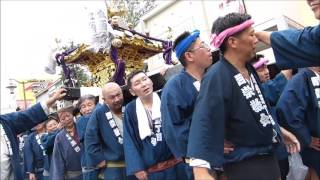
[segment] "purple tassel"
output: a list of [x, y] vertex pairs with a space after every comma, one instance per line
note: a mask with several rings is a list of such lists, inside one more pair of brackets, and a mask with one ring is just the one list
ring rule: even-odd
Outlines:
[[125, 61], [120, 59], [118, 59], [118, 51], [115, 47], [111, 46], [110, 53], [109, 53], [112, 60], [115, 64], [116, 66], [116, 70], [112, 78], [113, 81], [120, 85], [120, 86], [125, 84], [125, 79], [124, 81], [125, 73]]
[[70, 54], [78, 48], [79, 47], [77, 47], [67, 50], [64, 52], [60, 54], [56, 54], [55, 58], [57, 62], [57, 64], [62, 66], [63, 70], [65, 76], [68, 81], [68, 82], [67, 86], [70, 87], [74, 87], [74, 85], [71, 78], [71, 71], [69, 67], [65, 64], [64, 57]]
[[118, 64], [116, 64], [116, 70], [112, 79], [115, 82], [120, 85], [120, 86], [125, 85], [125, 79], [124, 81], [125, 73], [125, 61], [120, 59], [117, 60]]
[[109, 52], [112, 61], [116, 64], [117, 64], [118, 56], [118, 51], [115, 47], [111, 46], [110, 50], [110, 54]]
[[163, 57], [167, 65], [168, 64], [172, 64], [172, 41], [167, 41], [152, 37], [150, 37], [135, 31], [136, 30], [130, 30], [120, 27], [118, 28], [124, 30], [129, 31], [134, 34], [137, 34], [147, 39], [157, 41], [162, 43], [164, 51], [163, 53]]
[[163, 59], [164, 59], [166, 64], [172, 64], [172, 57], [171, 59], [172, 55], [172, 41], [168, 41], [162, 44], [164, 49], [163, 55]]

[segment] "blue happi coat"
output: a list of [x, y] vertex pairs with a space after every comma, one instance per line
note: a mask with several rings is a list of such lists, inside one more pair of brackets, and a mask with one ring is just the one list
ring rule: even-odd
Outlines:
[[269, 103], [272, 106], [276, 106], [278, 100], [282, 92], [288, 81], [287, 80], [285, 76], [281, 73], [280, 73], [276, 75], [274, 79], [270, 80], [269, 80], [261, 85], [262, 90], [264, 93], [266, 99]]
[[19, 163], [19, 148], [16, 135], [19, 134], [27, 130], [29, 130], [36, 125], [46, 120], [47, 120], [47, 116], [42, 107], [40, 103], [37, 103], [37, 104], [29, 108], [25, 111], [15, 112], [7, 114], [1, 115], [0, 116], [0, 122], [10, 142], [12, 149], [13, 154], [11, 157], [11, 163], [15, 177], [18, 180], [23, 179], [23, 177], [20, 164]]
[[84, 171], [83, 172], [83, 176], [84, 180], [94, 180], [98, 178], [98, 171], [94, 168], [96, 167], [90, 167], [89, 165], [87, 152], [85, 149], [85, 145], [84, 140], [85, 142], [85, 134], [87, 125], [89, 120], [91, 116], [91, 114], [86, 115], [82, 116], [77, 120], [76, 125], [78, 132], [78, 134], [81, 145], [83, 148], [81, 160], [81, 165], [83, 169], [87, 169]]
[[306, 67], [320, 66], [320, 25], [312, 27], [307, 27], [303, 29], [299, 30], [293, 30], [293, 29], [275, 32], [272, 33], [270, 39], [276, 61], [277, 66], [283, 69], [288, 69]]
[[45, 161], [45, 165], [44, 167], [45, 171], [50, 173], [45, 175], [49, 176], [48, 179], [51, 179], [49, 175], [50, 175], [51, 169], [52, 155], [53, 151], [54, 143], [56, 136], [60, 131], [60, 129], [58, 129], [54, 131], [43, 135], [41, 138], [41, 142], [44, 148], [47, 155], [47, 157]]
[[85, 138], [85, 133], [88, 122], [91, 116], [91, 114], [89, 115], [87, 115], [79, 117], [76, 123], [77, 131], [78, 129], [78, 134], [80, 142], [81, 143], [83, 148], [83, 152], [81, 160], [81, 163], [82, 167], [86, 167], [87, 166], [87, 162], [85, 154], [84, 142]]
[[[301, 153], [304, 164], [315, 169], [320, 176], [320, 151], [310, 148], [309, 145], [311, 142], [311, 136], [315, 137], [320, 138], [320, 86], [314, 86], [312, 81], [316, 83], [320, 84], [319, 80], [316, 77], [315, 73], [309, 69], [304, 69], [299, 72], [290, 80], [278, 102], [277, 107], [277, 112], [279, 116], [279, 120], [282, 125], [286, 127], [297, 136], [302, 146], [302, 150]], [[315, 91], [318, 91], [319, 94], [317, 98]], [[314, 78], [314, 80], [310, 79]]]
[[[193, 115], [190, 131], [188, 147], [188, 156], [191, 157], [204, 160], [210, 163], [211, 167], [220, 167], [226, 163], [239, 162], [246, 158], [258, 155], [262, 153], [272, 153], [274, 146], [273, 140], [275, 136], [277, 141], [281, 143], [281, 137], [279, 131], [279, 127], [274, 117], [263, 108], [256, 100], [263, 98], [263, 93], [261, 98], [256, 96], [257, 92], [253, 95], [250, 90], [250, 86], [233, 65], [222, 57], [221, 59], [208, 70], [203, 79]], [[234, 150], [228, 154], [224, 154], [224, 139], [235, 145]], [[255, 89], [257, 85], [261, 89], [259, 81], [257, 81], [258, 77], [251, 65], [247, 65], [247, 69], [256, 82]], [[270, 113], [270, 105], [266, 104], [266, 105]]]
[[[85, 136], [85, 150], [87, 153], [88, 165], [91, 167], [97, 167], [98, 164], [103, 161], [112, 162], [120, 162], [124, 163], [125, 160], [124, 155], [123, 144], [119, 142], [118, 138], [111, 127], [106, 116], [106, 113], [110, 112], [108, 106], [104, 104], [96, 108], [93, 112], [87, 126]], [[103, 175], [105, 180], [118, 180], [129, 179], [133, 177], [127, 177], [125, 172], [125, 168], [122, 167], [118, 168], [108, 168], [108, 167], [100, 170]]]
[[161, 100], [161, 113], [164, 136], [169, 147], [173, 154], [178, 158], [182, 157], [186, 157], [188, 140], [189, 130], [192, 118], [195, 103], [198, 93], [196, 87], [192, 84], [197, 81], [189, 74], [184, 70], [178, 74], [168, 81], [162, 91]]
[[[174, 157], [167, 145], [165, 139], [162, 134], [162, 129], [160, 126], [160, 141], [157, 135], [154, 142], [151, 142], [152, 137], [148, 136], [142, 140], [139, 135], [138, 122], [136, 111], [136, 100], [132, 101], [126, 106], [124, 126], [124, 148], [126, 160], [127, 170], [127, 175], [132, 175], [139, 171], [147, 171], [148, 168], [156, 164], [173, 158]], [[164, 179], [179, 179], [179, 169], [178, 165], [170, 168], [159, 172], [148, 173], [148, 179], [153, 180]], [[180, 178], [185, 179], [183, 175]]]
[[[43, 175], [44, 167], [46, 160], [46, 155], [44, 151], [40, 146], [36, 138], [37, 134], [36, 132], [32, 132], [28, 137], [25, 143], [24, 150], [24, 163], [25, 169], [27, 173], [32, 173], [36, 175], [36, 178], [40, 180], [43, 179]], [[40, 138], [40, 137], [41, 136], [37, 137]]]
[[24, 145], [28, 136], [27, 132], [23, 133], [22, 133], [21, 137], [18, 138], [19, 148], [20, 164], [22, 168], [21, 169], [23, 175], [26, 179], [27, 174], [26, 173], [24, 162]]
[[[161, 100], [161, 112], [163, 131], [164, 136], [167, 144], [169, 148], [176, 158], [186, 158], [189, 133], [190, 126], [195, 103], [198, 95], [198, 90], [194, 84], [197, 80], [194, 78], [183, 69], [180, 73], [173, 77], [167, 82], [162, 91]], [[185, 164], [185, 171], [188, 176], [188, 179], [193, 179], [193, 172], [191, 167], [187, 164]]]
[[[79, 138], [78, 140], [77, 133], [76, 133], [75, 137], [71, 139], [74, 140], [76, 144], [73, 147], [67, 137], [67, 133], [66, 129], [62, 129], [57, 135], [54, 144], [54, 146], [52, 158], [52, 162], [51, 166], [52, 166], [51, 178], [54, 180], [61, 180], [65, 179], [70, 180], [82, 180], [81, 158], [82, 151], [82, 147], [80, 147]], [[75, 148], [78, 147], [80, 148]]]
[[[275, 78], [266, 82], [261, 84], [261, 88], [264, 94], [265, 100], [270, 104], [271, 112], [272, 114], [273, 112], [274, 117], [277, 118], [276, 113], [276, 107], [275, 107], [282, 93], [282, 92], [288, 81], [285, 76], [281, 73], [278, 73]], [[275, 154], [276, 154], [278, 159], [281, 160], [282, 160], [288, 157], [288, 154], [286, 148], [284, 144], [280, 144], [275, 150]]]

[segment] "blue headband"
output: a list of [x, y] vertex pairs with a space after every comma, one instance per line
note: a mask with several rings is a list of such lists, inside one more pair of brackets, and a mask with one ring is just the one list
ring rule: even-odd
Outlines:
[[195, 40], [199, 37], [200, 33], [200, 31], [198, 30], [194, 30], [191, 34], [180, 42], [175, 48], [176, 55], [179, 60], [180, 60], [181, 57], [186, 51]]

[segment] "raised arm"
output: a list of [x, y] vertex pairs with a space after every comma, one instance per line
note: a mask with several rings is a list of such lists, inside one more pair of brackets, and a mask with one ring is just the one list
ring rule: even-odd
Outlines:
[[307, 67], [312, 67], [320, 65], [320, 25], [312, 27], [307, 27], [303, 29], [291, 29], [279, 31], [271, 32], [273, 33], [267, 32], [257, 32], [256, 37], [261, 41], [271, 46], [273, 50], [276, 61], [277, 66], [281, 69], [287, 69]]
[[263, 31], [259, 31], [261, 32], [256, 32], [255, 34], [258, 39], [264, 43], [268, 45], [272, 44], [271, 43], [270, 40], [271, 32]]
[[65, 95], [65, 89], [60, 89], [54, 93], [54, 95], [44, 102], [38, 103], [24, 111], [9, 113], [10, 114], [1, 115], [1, 121], [5, 121], [9, 126], [15, 134], [19, 134], [25, 131], [30, 129], [36, 125], [46, 120], [47, 120], [48, 110], [48, 108], [52, 106], [56, 101], [62, 99]]

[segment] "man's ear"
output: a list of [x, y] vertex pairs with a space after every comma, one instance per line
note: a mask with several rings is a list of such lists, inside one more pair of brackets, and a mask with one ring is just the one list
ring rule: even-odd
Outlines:
[[184, 53], [185, 57], [185, 61], [192, 62], [193, 60], [193, 54], [190, 52], [186, 52]]
[[236, 38], [232, 36], [230, 36], [227, 41], [228, 45], [232, 48], [237, 48], [238, 44], [237, 38]]
[[129, 91], [131, 95], [136, 96], [135, 92], [130, 88]]

